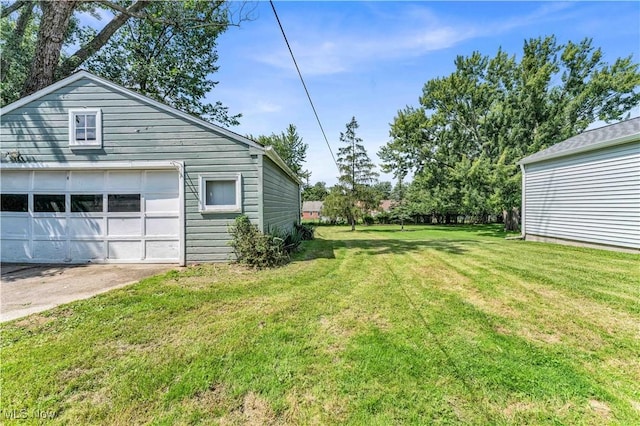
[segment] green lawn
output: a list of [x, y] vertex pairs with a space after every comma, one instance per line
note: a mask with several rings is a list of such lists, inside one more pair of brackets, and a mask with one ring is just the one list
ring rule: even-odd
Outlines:
[[58, 423], [165, 424], [406, 424], [456, 423], [481, 424], [640, 424], [640, 256], [506, 239], [498, 226], [412, 227], [400, 233], [397, 226], [375, 226], [351, 232], [345, 227], [319, 227], [316, 240], [308, 243], [293, 263], [275, 270], [251, 271], [231, 265], [200, 265], [148, 279], [136, 285], [2, 325], [1, 424], [13, 411], [35, 420], [33, 414], [50, 414]]

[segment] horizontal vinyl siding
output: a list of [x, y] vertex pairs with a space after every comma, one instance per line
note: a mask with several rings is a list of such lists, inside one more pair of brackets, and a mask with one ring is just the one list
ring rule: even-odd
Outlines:
[[289, 231], [292, 227], [294, 223], [298, 223], [300, 219], [300, 210], [299, 185], [295, 182], [267, 157], [265, 155], [263, 166], [263, 199], [264, 229], [267, 231], [277, 229], [284, 231]]
[[[258, 223], [258, 177], [256, 161], [249, 153], [248, 147], [161, 109], [154, 107], [88, 79], [82, 79], [2, 116], [1, 135], [3, 152], [18, 150], [27, 162], [61, 162], [94, 161], [107, 162], [169, 160], [185, 161], [185, 252], [187, 262], [229, 261], [232, 257], [232, 251], [228, 244], [229, 239], [228, 228], [238, 214], [217, 213], [204, 215], [199, 212], [199, 174], [242, 173], [242, 210], [254, 223]], [[103, 150], [71, 150], [68, 146], [68, 109], [85, 107], [102, 109]]]
[[640, 142], [635, 142], [539, 163], [525, 165], [525, 220], [526, 234], [630, 248], [640, 248]]

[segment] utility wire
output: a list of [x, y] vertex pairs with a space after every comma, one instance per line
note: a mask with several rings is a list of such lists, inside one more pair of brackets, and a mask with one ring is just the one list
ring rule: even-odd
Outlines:
[[294, 64], [312, 109], [325, 141], [334, 162], [339, 171], [339, 167], [333, 152], [330, 145], [327, 137], [317, 112], [298, 65], [284, 30], [275, 8], [274, 4], [272, 0], [270, 0], [270, 4], [280, 29]]

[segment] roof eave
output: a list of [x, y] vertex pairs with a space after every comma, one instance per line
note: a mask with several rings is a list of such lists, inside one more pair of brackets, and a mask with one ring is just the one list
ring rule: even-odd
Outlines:
[[534, 158], [530, 158], [536, 154], [524, 158], [517, 163], [519, 165], [526, 165], [563, 157], [599, 149], [631, 142], [635, 140], [640, 140], [640, 134], [636, 133], [636, 134], [627, 135], [617, 138], [607, 140], [592, 144], [554, 153], [552, 153]]

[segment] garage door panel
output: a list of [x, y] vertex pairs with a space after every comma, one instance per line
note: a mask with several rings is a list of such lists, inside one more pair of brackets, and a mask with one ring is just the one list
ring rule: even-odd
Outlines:
[[108, 218], [108, 236], [142, 236], [142, 232], [141, 225], [142, 221], [141, 218], [119, 218]]
[[57, 241], [38, 240], [33, 242], [33, 259], [41, 259], [54, 262], [57, 261], [63, 261], [68, 260], [67, 251], [67, 240]]
[[67, 186], [67, 171], [40, 171], [33, 174], [33, 187], [36, 192], [41, 191], [65, 191]]
[[2, 252], [2, 261], [22, 261], [31, 259], [30, 252], [30, 242], [27, 240], [12, 240], [3, 238], [0, 245], [0, 248]]
[[9, 193], [17, 191], [20, 192], [26, 192], [30, 190], [31, 184], [31, 172], [19, 171], [9, 171], [3, 170], [0, 176], [0, 184], [2, 188], [2, 193]]
[[165, 241], [146, 241], [146, 260], [164, 260], [175, 259], [179, 257], [179, 245], [178, 241], [172, 240]]
[[33, 220], [33, 235], [35, 239], [51, 238], [54, 239], [66, 239], [66, 219], [58, 217], [35, 217]]
[[0, 225], [2, 229], [2, 233], [3, 237], [16, 238], [28, 238], [29, 232], [30, 219], [28, 216], [20, 217], [14, 217], [7, 216], [3, 217]]
[[159, 171], [146, 171], [145, 190], [151, 192], [173, 192], [177, 193], [179, 190], [179, 181], [177, 172]]
[[178, 213], [177, 209], [179, 206], [179, 193], [171, 194], [145, 193], [145, 212], [150, 213], [174, 213], [177, 217]]
[[111, 171], [107, 172], [106, 187], [108, 191], [118, 192], [133, 191], [139, 191], [141, 187], [142, 177], [140, 171]]
[[169, 236], [178, 237], [179, 233], [179, 224], [175, 217], [146, 217], [145, 220], [146, 236]]
[[108, 241], [108, 259], [113, 260], [140, 260], [142, 257], [142, 241]]
[[69, 188], [71, 191], [94, 192], [98, 192], [103, 190], [105, 185], [105, 173], [102, 171], [70, 171]]
[[70, 243], [70, 255], [72, 259], [77, 260], [99, 260], [104, 258], [105, 254], [105, 241], [75, 241], [71, 240]]
[[104, 227], [105, 219], [103, 218], [73, 217], [69, 219], [69, 235], [72, 237], [101, 237], [105, 234]]

